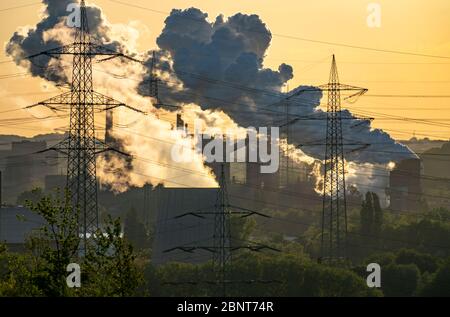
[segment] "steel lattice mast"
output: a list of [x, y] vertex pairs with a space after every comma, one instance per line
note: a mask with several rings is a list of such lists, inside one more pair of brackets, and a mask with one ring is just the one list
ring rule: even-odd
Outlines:
[[[348, 152], [355, 152], [366, 148], [371, 145], [359, 142], [343, 143], [342, 121], [352, 121], [357, 120], [370, 121], [374, 118], [365, 118], [353, 116], [342, 117], [341, 106], [341, 92], [347, 92], [344, 100], [348, 100], [356, 98], [367, 92], [367, 89], [344, 84], [340, 84], [335, 57], [333, 54], [332, 59], [332, 64], [328, 84], [312, 87], [302, 88], [297, 90], [272, 105], [279, 105], [286, 104], [305, 93], [312, 92], [324, 92], [328, 93], [327, 111], [327, 117], [323, 119], [327, 120], [326, 137], [326, 144], [319, 143], [314, 145], [325, 145], [323, 196], [322, 225], [321, 244], [321, 255], [319, 260], [332, 263], [345, 258], [345, 245], [347, 230], [346, 195], [345, 182], [345, 167], [344, 146], [349, 146], [354, 147]], [[286, 126], [299, 120], [322, 120], [322, 117], [308, 117], [296, 115], [292, 115], [290, 120], [286, 119]], [[349, 128], [356, 127], [362, 123], [359, 122]]]
[[96, 145], [94, 121], [93, 94], [92, 67], [92, 56], [88, 54], [90, 50], [89, 46], [90, 40], [88, 25], [84, 1], [81, 2], [81, 24], [80, 28], [76, 30], [73, 60], [73, 65], [70, 113], [70, 125], [68, 141], [67, 188], [70, 192], [75, 205], [80, 209], [79, 227], [84, 241], [84, 246], [86, 246], [87, 235], [94, 233], [98, 226], [97, 184], [96, 179], [96, 161], [95, 153]]
[[341, 97], [341, 91], [346, 90], [357, 91], [352, 95], [360, 95], [366, 92], [366, 89], [339, 84], [339, 79], [335, 56], [333, 55], [329, 81], [327, 85], [320, 86], [321, 90], [328, 91], [327, 116], [326, 142], [324, 165], [323, 201], [322, 220], [321, 251], [322, 261], [332, 264], [346, 259], [347, 221], [346, 196], [345, 173], [345, 163], [342, 124]]
[[222, 162], [220, 174], [219, 185], [216, 202], [216, 210], [214, 222], [214, 232], [213, 239], [214, 243], [213, 266], [216, 276], [216, 278], [221, 287], [222, 295], [226, 296], [226, 282], [229, 278], [228, 273], [228, 269], [231, 263], [231, 239], [230, 220], [231, 214], [230, 205], [228, 200], [228, 196], [226, 180], [224, 168], [224, 164]]
[[95, 138], [95, 112], [97, 107], [102, 107], [102, 110], [108, 110], [123, 106], [137, 110], [102, 94], [95, 92], [93, 88], [92, 65], [92, 59], [96, 56], [108, 56], [105, 60], [117, 57], [124, 57], [135, 61], [134, 59], [91, 42], [89, 31], [85, 2], [82, 0], [80, 7], [80, 25], [76, 29], [74, 43], [29, 56], [30, 59], [42, 55], [53, 57], [64, 55], [73, 55], [73, 61], [71, 91], [31, 106], [29, 108], [41, 105], [48, 107], [53, 110], [70, 110], [70, 124], [67, 138], [49, 150], [54, 150], [67, 155], [67, 189], [70, 193], [74, 208], [78, 209], [79, 234], [82, 239], [80, 247], [81, 252], [86, 251], [89, 237], [93, 235], [99, 226], [97, 196], [96, 161], [96, 155], [111, 150], [118, 151], [110, 148], [104, 143]]
[[263, 244], [248, 242], [243, 242], [243, 244], [233, 245], [231, 230], [231, 217], [234, 215], [244, 218], [252, 216], [260, 216], [266, 218], [271, 218], [259, 212], [229, 204], [224, 162], [221, 167], [219, 182], [219, 187], [217, 190], [216, 203], [210, 211], [198, 211], [185, 213], [176, 217], [176, 219], [191, 216], [202, 218], [209, 216], [214, 216], [214, 222], [213, 245], [180, 246], [163, 251], [170, 252], [179, 250], [191, 253], [197, 250], [203, 250], [213, 253], [212, 262], [215, 281], [194, 281], [167, 283], [177, 285], [202, 283], [218, 285], [221, 289], [214, 295], [223, 297], [227, 296], [227, 285], [232, 284], [245, 283], [243, 284], [261, 283], [265, 284], [277, 282], [278, 281], [258, 280], [235, 280], [231, 278], [230, 270], [233, 252], [245, 249], [255, 252], [259, 252], [263, 250], [271, 250], [277, 252], [281, 251]]

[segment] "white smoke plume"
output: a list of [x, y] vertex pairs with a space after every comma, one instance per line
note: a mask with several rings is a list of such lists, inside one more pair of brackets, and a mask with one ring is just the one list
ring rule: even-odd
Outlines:
[[[165, 27], [157, 40], [160, 50], [155, 61], [152, 54], [148, 54], [147, 65], [156, 65], [160, 71], [182, 83], [182, 89], [171, 89], [167, 81], [163, 80], [161, 98], [169, 103], [181, 102], [198, 104], [204, 109], [220, 109], [226, 113], [238, 124], [243, 127], [254, 126], [273, 126], [282, 125], [286, 122], [284, 97], [303, 90], [299, 96], [288, 101], [291, 117], [314, 118], [314, 120], [301, 119], [291, 125], [289, 155], [294, 161], [300, 158], [304, 162], [314, 165], [315, 176], [320, 183], [321, 172], [316, 160], [323, 160], [325, 151], [326, 113], [320, 107], [324, 99], [321, 91], [310, 91], [315, 87], [299, 86], [287, 94], [281, 92], [285, 83], [293, 77], [293, 68], [283, 62], [276, 71], [264, 67], [264, 58], [272, 38], [271, 32], [258, 16], [254, 15], [237, 14], [226, 19], [222, 15], [210, 22], [207, 14], [194, 7], [186, 10], [173, 10], [165, 22]], [[342, 112], [343, 122], [344, 148], [351, 182], [359, 174], [364, 174], [369, 166], [377, 166], [386, 168], [389, 163], [416, 156], [409, 148], [397, 142], [381, 129], [372, 129], [370, 121], [356, 119], [347, 109]], [[374, 181], [369, 181], [373, 186], [354, 185], [362, 192], [372, 189], [379, 194], [379, 188], [375, 188], [375, 182], [381, 182], [378, 187], [387, 187], [388, 177], [379, 177]], [[143, 82], [140, 87], [140, 94], [147, 94]], [[301, 152], [292, 152], [292, 147], [301, 147]], [[168, 55], [171, 63], [166, 62]], [[324, 80], [328, 78], [324, 73]]]
[[[264, 67], [264, 58], [272, 39], [270, 31], [257, 15], [237, 14], [228, 18], [219, 15], [213, 22], [208, 21], [208, 15], [198, 9], [174, 10], [166, 20], [164, 29], [156, 41], [159, 47], [155, 61], [151, 51], [139, 55], [135, 46], [140, 31], [130, 25], [114, 25], [108, 22], [100, 8], [89, 4], [88, 17], [93, 41], [104, 43], [111, 49], [147, 59], [144, 66], [116, 60], [94, 65], [96, 90], [149, 112], [149, 116], [145, 117], [127, 110], [120, 110], [121, 120], [114, 133], [124, 150], [135, 156], [131, 167], [118, 158], [106, 160], [101, 158], [99, 175], [102, 181], [112, 185], [115, 190], [122, 191], [131, 186], [140, 186], [146, 183], [172, 185], [180, 184], [202, 186], [216, 186], [209, 170], [204, 168], [201, 155], [190, 153], [196, 157], [188, 166], [178, 166], [172, 169], [174, 163], [170, 157], [169, 144], [181, 139], [188, 147], [192, 147], [192, 141], [159, 118], [168, 112], [152, 107], [147, 96], [150, 65], [155, 64], [161, 80], [160, 99], [165, 103], [183, 106], [183, 118], [196, 117], [202, 119], [207, 126], [219, 126], [226, 128], [267, 127], [285, 124], [282, 100], [288, 95], [281, 92], [282, 87], [294, 76], [292, 67], [283, 63], [275, 71]], [[6, 46], [7, 53], [20, 65], [25, 67], [33, 74], [57, 84], [68, 83], [70, 76], [70, 61], [55, 60], [43, 55], [32, 63], [23, 60], [25, 56], [63, 45], [71, 33], [64, 24], [67, 15], [66, 6], [77, 1], [73, 0], [42, 0], [46, 7], [41, 20], [36, 26], [16, 32]], [[408, 148], [398, 143], [383, 131], [371, 128], [369, 121], [343, 120], [344, 142], [368, 144], [366, 149], [353, 145], [345, 146], [347, 162], [356, 166], [367, 164], [385, 164], [414, 156]], [[291, 116], [312, 117], [323, 120], [300, 120], [291, 125], [291, 146], [301, 146], [300, 159], [323, 159], [326, 125], [326, 113], [319, 108], [323, 96], [320, 91], [308, 91], [289, 101]], [[343, 111], [343, 118], [353, 118], [349, 111]], [[132, 168], [132, 173], [120, 173], [123, 168]], [[300, 86], [289, 93], [309, 87]]]
[[[204, 109], [221, 109], [242, 127], [257, 126], [280, 125], [285, 123], [284, 98], [297, 91], [313, 88], [306, 86], [297, 87], [288, 94], [281, 92], [282, 88], [293, 76], [292, 66], [282, 63], [276, 72], [264, 67], [264, 57], [272, 39], [271, 32], [257, 15], [237, 14], [226, 19], [219, 15], [213, 22], [209, 22], [207, 14], [195, 8], [184, 10], [173, 10], [165, 22], [165, 26], [157, 41], [161, 51], [156, 55], [158, 60], [154, 61], [152, 54], [148, 54], [147, 66], [154, 64], [163, 72], [171, 74], [177, 81], [181, 81], [183, 89], [172, 89], [163, 81], [162, 99], [170, 103], [175, 102], [194, 103], [199, 105]], [[383, 164], [415, 156], [407, 147], [398, 143], [383, 131], [371, 128], [370, 122], [355, 119], [349, 111], [343, 110], [342, 117], [347, 118], [343, 122], [344, 136], [349, 144], [370, 144], [367, 149], [359, 151], [351, 151], [360, 148], [356, 145], [346, 145], [347, 160], [362, 163], [366, 162]], [[323, 158], [324, 146], [316, 145], [312, 146], [307, 143], [325, 143], [326, 113], [319, 108], [323, 96], [322, 91], [305, 91], [289, 102], [291, 116], [312, 117], [316, 120], [298, 120], [292, 127], [291, 140], [293, 144], [303, 145], [302, 151], [307, 154], [316, 158]], [[145, 95], [147, 90], [145, 83], [140, 84], [140, 93]], [[171, 58], [171, 62], [167, 63], [167, 56]], [[324, 80], [328, 78], [324, 73]], [[158, 56], [164, 57], [163, 61]]]
[[383, 207], [387, 207], [389, 204], [386, 194], [386, 184], [389, 179], [389, 174], [393, 164], [384, 165], [367, 163], [361, 164], [357, 164], [353, 162], [348, 162], [346, 170], [346, 183], [347, 187], [352, 186], [356, 187], [361, 194], [370, 191], [376, 193], [380, 198], [380, 203]]
[[[125, 191], [131, 186], [142, 186], [148, 183], [155, 185], [162, 184], [166, 186], [185, 187], [213, 187], [217, 186], [214, 176], [209, 169], [204, 166], [202, 156], [195, 152], [193, 141], [174, 129], [171, 124], [159, 118], [159, 114], [165, 111], [153, 108], [150, 100], [137, 94], [137, 86], [146, 71], [141, 64], [121, 61], [117, 59], [102, 63], [94, 63], [94, 84], [95, 90], [147, 112], [146, 116], [128, 109], [116, 109], [120, 122], [116, 122], [112, 133], [121, 149], [132, 156], [131, 164], [119, 155], [99, 156], [98, 161], [98, 177], [103, 184], [110, 185], [115, 192]], [[57, 84], [67, 84], [71, 75], [71, 59], [53, 59], [42, 57], [30, 64], [24, 57], [72, 42], [73, 29], [66, 26], [65, 20], [67, 5], [76, 1], [59, 1], [45, 0], [46, 8], [42, 21], [32, 28], [15, 33], [6, 47], [7, 53], [15, 59], [18, 65], [25, 67], [33, 74]], [[91, 32], [95, 41], [106, 43], [108, 48], [136, 55], [135, 44], [139, 34], [138, 30], [129, 25], [111, 25], [98, 8], [90, 5], [87, 9]], [[185, 144], [187, 151], [183, 152], [191, 158], [187, 163], [176, 163], [171, 158], [171, 148], [176, 142]], [[96, 115], [96, 121], [102, 120], [104, 116]]]

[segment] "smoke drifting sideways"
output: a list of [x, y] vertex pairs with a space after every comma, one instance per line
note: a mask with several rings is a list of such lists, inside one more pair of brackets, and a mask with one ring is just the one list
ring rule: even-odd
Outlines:
[[[66, 27], [67, 18], [70, 13], [67, 9], [70, 4], [79, 3], [75, 0], [42, 0], [46, 10], [42, 13], [42, 20], [33, 27], [21, 27], [12, 37], [6, 45], [6, 53], [13, 58], [17, 65], [27, 67], [33, 76], [37, 76], [58, 84], [63, 84], [69, 82], [64, 70], [65, 66], [60, 61], [49, 56], [43, 55], [33, 59], [33, 64], [25, 57], [44, 51], [62, 46], [67, 44], [73, 42], [74, 28]], [[126, 46], [115, 40], [110, 37], [110, 28], [105, 22], [100, 8], [93, 6], [89, 6], [86, 8], [89, 19], [89, 25], [91, 36], [91, 41], [95, 43], [107, 43], [105, 46], [110, 49], [129, 53]], [[55, 30], [62, 30], [64, 27], [64, 32], [55, 32]]]
[[[184, 10], [173, 10], [166, 20], [164, 28], [157, 39], [158, 48], [156, 60], [152, 60], [153, 50], [140, 55], [145, 61], [144, 65], [134, 65], [116, 60], [107, 66], [100, 66], [104, 71], [140, 77], [138, 82], [114, 80], [106, 75], [94, 78], [97, 87], [105, 89], [115, 97], [134, 106], [145, 105], [154, 114], [154, 118], [142, 120], [129, 113], [121, 117], [140, 122], [133, 129], [135, 133], [132, 137], [119, 130], [113, 133], [127, 151], [155, 158], [169, 166], [174, 164], [170, 158], [168, 149], [161, 150], [161, 143], [144, 137], [151, 131], [164, 140], [176, 140], [184, 137], [173, 133], [170, 126], [157, 118], [160, 111], [149, 104], [148, 83], [151, 65], [155, 65], [160, 78], [160, 98], [163, 103], [184, 106], [183, 112], [190, 108], [204, 117], [206, 124], [233, 121], [241, 127], [264, 127], [279, 126], [287, 123], [284, 111], [285, 98], [298, 91], [314, 87], [300, 86], [288, 93], [281, 92], [284, 85], [293, 78], [293, 68], [283, 62], [275, 71], [264, 66], [264, 59], [272, 39], [271, 32], [257, 15], [236, 14], [228, 18], [219, 15], [213, 22], [209, 22], [207, 14], [196, 8]], [[72, 31], [65, 26], [67, 4], [77, 2], [73, 0], [42, 0], [46, 7], [42, 20], [33, 28], [23, 28], [16, 32], [6, 46], [6, 51], [19, 65], [27, 68], [33, 76], [38, 76], [57, 84], [66, 83], [70, 75], [68, 68], [62, 61], [43, 56], [32, 63], [27, 62], [23, 57], [71, 42], [70, 36]], [[406, 147], [396, 142], [386, 133], [378, 129], [372, 129], [370, 122], [355, 119], [349, 111], [344, 110], [342, 116], [348, 120], [343, 120], [344, 143], [356, 143], [367, 144], [366, 148], [356, 145], [345, 145], [346, 160], [363, 166], [366, 171], [368, 165], [383, 165], [416, 156]], [[324, 94], [319, 90], [303, 92], [289, 101], [290, 116], [301, 118], [290, 126], [290, 144], [300, 147], [305, 156], [319, 160], [323, 159], [326, 130], [326, 113], [319, 108]], [[125, 31], [136, 37], [140, 33], [131, 26], [110, 24], [103, 15], [100, 8], [91, 5], [87, 8], [91, 34], [94, 41], [105, 43], [112, 49], [132, 54], [137, 51], [133, 45], [136, 39], [117, 34]], [[104, 176], [105, 181], [121, 192], [129, 186], [142, 185], [146, 182], [146, 174], [154, 175], [162, 179], [179, 177], [172, 169], [150, 168], [134, 161], [132, 169], [141, 177], [120, 173], [119, 179]], [[204, 175], [211, 173], [202, 164], [202, 158], [197, 155], [194, 166], [188, 167]], [[208, 186], [215, 182], [210, 178], [193, 183]], [[207, 120], [218, 115], [233, 119]], [[114, 161], [114, 169], [124, 164]], [[160, 182], [156, 178], [149, 178], [153, 184]], [[136, 171], [137, 166], [146, 171]], [[191, 173], [189, 177], [194, 178], [196, 173]], [[304, 120], [311, 117], [315, 120]]]
[[[319, 108], [323, 95], [320, 90], [310, 91], [315, 87], [301, 86], [288, 93], [282, 93], [282, 88], [293, 76], [293, 68], [283, 62], [276, 71], [264, 67], [264, 58], [272, 39], [271, 32], [257, 15], [246, 15], [239, 13], [226, 19], [219, 15], [214, 22], [209, 22], [207, 14], [195, 8], [183, 10], [173, 10], [165, 22], [165, 26], [157, 40], [160, 49], [154, 62], [151, 52], [146, 64], [149, 68], [154, 63], [161, 73], [171, 75], [181, 82], [182, 88], [172, 85], [170, 80], [162, 80], [161, 99], [168, 103], [196, 103], [204, 109], [221, 109], [242, 126], [273, 126], [286, 124], [286, 120], [284, 99], [298, 91], [306, 90], [289, 101], [290, 118], [301, 117], [295, 124], [291, 124], [292, 132], [291, 139], [294, 144], [303, 145], [303, 152], [320, 159], [324, 152], [324, 146], [307, 146], [308, 143], [324, 143], [326, 133], [326, 113]], [[347, 160], [364, 163], [377, 163], [382, 164], [415, 156], [407, 147], [396, 142], [386, 133], [378, 129], [372, 129], [369, 122], [356, 119], [349, 111], [345, 110], [342, 113], [344, 135], [349, 142], [343, 143], [371, 144], [366, 151], [351, 151], [358, 149], [358, 145], [347, 146]], [[143, 81], [140, 86], [140, 93], [145, 96], [148, 91], [147, 81]], [[383, 153], [376, 151], [383, 149]], [[388, 155], [384, 152], [393, 152]], [[169, 63], [167, 56], [171, 59]]]
[[[304, 162], [309, 164], [311, 156], [319, 161], [324, 159], [326, 136], [326, 112], [322, 110], [325, 94], [316, 88], [309, 86], [300, 86], [287, 93], [282, 92], [284, 85], [293, 78], [293, 68], [284, 62], [275, 70], [264, 67], [264, 59], [272, 40], [272, 35], [269, 29], [257, 15], [247, 15], [239, 13], [226, 19], [221, 14], [212, 22], [208, 22], [208, 15], [195, 7], [184, 10], [174, 9], [165, 21], [165, 26], [157, 40], [159, 50], [155, 56], [149, 51], [146, 64], [149, 70], [155, 64], [162, 79], [160, 85], [160, 97], [163, 103], [194, 103], [200, 105], [202, 109], [221, 109], [242, 127], [255, 126], [281, 126], [291, 121], [289, 143], [300, 148], [305, 158]], [[370, 121], [357, 119], [349, 110], [342, 110], [345, 157], [352, 167], [349, 171], [349, 181], [364, 192], [368, 189], [362, 188], [356, 182], [364, 183], [364, 177], [358, 176], [358, 172], [368, 173], [370, 167], [377, 168], [383, 167], [387, 169], [387, 164], [409, 158], [418, 157], [407, 147], [397, 142], [387, 133], [379, 129], [372, 128]], [[149, 72], [139, 87], [140, 94], [147, 96]], [[288, 104], [290, 116], [288, 120], [285, 114], [286, 104]], [[288, 103], [286, 98], [298, 93], [298, 96], [290, 98]], [[386, 185], [388, 178], [380, 181]], [[328, 79], [328, 74], [324, 74], [324, 79]], [[374, 168], [372, 174], [376, 175]]]
[[[101, 183], [116, 192], [122, 192], [133, 186], [141, 187], [147, 184], [157, 185], [162, 184], [168, 187], [216, 187], [217, 183], [210, 169], [204, 166], [203, 157], [193, 150], [194, 144], [181, 133], [173, 129], [170, 123], [159, 119], [159, 110], [154, 109], [149, 99], [137, 94], [137, 85], [145, 73], [145, 68], [140, 64], [118, 59], [102, 63], [93, 62], [94, 76], [94, 89], [135, 107], [149, 112], [147, 116], [122, 108], [114, 110], [116, 118], [120, 117], [120, 121], [115, 120], [113, 131], [109, 132], [114, 139], [113, 146], [132, 155], [132, 161], [112, 152], [97, 158], [97, 175]], [[77, 1], [44, 0], [45, 7], [41, 21], [34, 27], [22, 28], [14, 34], [6, 46], [6, 51], [20, 67], [27, 69], [32, 76], [39, 77], [56, 85], [69, 84], [72, 68], [70, 57], [58, 59], [42, 56], [30, 63], [25, 57], [42, 51], [73, 43], [73, 28], [67, 27], [66, 21], [69, 14], [66, 10], [68, 5]], [[135, 44], [140, 32], [131, 25], [113, 24], [109, 23], [99, 7], [87, 6], [87, 12], [92, 43], [101, 43], [109, 49], [135, 55]], [[183, 144], [185, 148], [184, 154], [192, 159], [185, 162], [173, 162], [171, 155], [172, 144]], [[97, 121], [102, 116], [96, 116]]]

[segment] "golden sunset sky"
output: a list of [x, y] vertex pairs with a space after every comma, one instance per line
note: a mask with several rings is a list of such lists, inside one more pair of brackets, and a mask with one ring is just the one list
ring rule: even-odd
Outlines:
[[[212, 22], [219, 13], [226, 17], [239, 12], [259, 15], [273, 34], [272, 42], [263, 66], [275, 69], [284, 62], [293, 66], [295, 77], [288, 83], [291, 89], [299, 85], [316, 85], [327, 83], [331, 55], [336, 54], [341, 82], [347, 84], [368, 88], [368, 95], [359, 99], [357, 103], [343, 105], [356, 113], [376, 118], [372, 126], [383, 129], [398, 139], [408, 139], [415, 133], [418, 138], [427, 137], [435, 139], [450, 139], [450, 0], [342, 0], [304, 0], [200, 0], [196, 1], [178, 0], [153, 1], [143, 0], [120, 0], [123, 2], [147, 8], [151, 10], [129, 6], [110, 0], [89, 0], [102, 9], [110, 22], [127, 24], [137, 20], [142, 25], [138, 49], [145, 51], [156, 47], [155, 41], [164, 26], [164, 21], [171, 9], [196, 7], [208, 13]], [[27, 104], [32, 104], [57, 94], [57, 89], [51, 87], [47, 93], [42, 92], [45, 81], [27, 76], [2, 79], [3, 75], [17, 74], [25, 72], [12, 63], [2, 62], [9, 60], [2, 48], [0, 55], [0, 96], [0, 133], [30, 136], [41, 133], [52, 132], [55, 127], [51, 122], [36, 122], [16, 124], [9, 118], [31, 118], [26, 111], [4, 113]], [[31, 0], [2, 0], [0, 6], [0, 40], [5, 44], [19, 27], [33, 25], [38, 22], [42, 4], [5, 11], [1, 9], [40, 2]], [[379, 3], [381, 7], [381, 28], [370, 28], [367, 24], [367, 5], [372, 2]], [[382, 52], [307, 41], [305, 39], [364, 47], [446, 57], [438, 58]], [[388, 96], [378, 97], [369, 95], [426, 95], [430, 98]], [[395, 120], [391, 117], [407, 117], [415, 120]]]

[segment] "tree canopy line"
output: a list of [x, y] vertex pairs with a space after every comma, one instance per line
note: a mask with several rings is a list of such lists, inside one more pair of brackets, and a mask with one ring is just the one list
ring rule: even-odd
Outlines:
[[[278, 233], [258, 232], [258, 224], [253, 220], [233, 220], [232, 229], [242, 239], [251, 238], [267, 242], [283, 251], [275, 256], [270, 253], [237, 252], [228, 270], [228, 280], [235, 281], [227, 286], [227, 296], [450, 296], [450, 224], [442, 219], [450, 219], [450, 210], [441, 208], [419, 215], [392, 215], [384, 212], [375, 193], [368, 192], [359, 211], [359, 222], [351, 225], [351, 231], [358, 234], [349, 235], [348, 249], [351, 256], [347, 266], [333, 267], [317, 263], [316, 254], [318, 249], [317, 230], [313, 227], [306, 229], [294, 240], [286, 240]], [[25, 203], [28, 208], [42, 217], [47, 224], [30, 235], [23, 252], [12, 252], [4, 245], [0, 245], [0, 296], [107, 296], [214, 296], [219, 294], [211, 262], [201, 264], [173, 263], [157, 266], [151, 263], [151, 249], [154, 229], [142, 220], [135, 208], [130, 208], [123, 219], [103, 216], [103, 224], [82, 256], [79, 251], [80, 239], [78, 234], [77, 211], [72, 208], [68, 192], [57, 192], [48, 196], [36, 191]], [[78, 263], [81, 268], [81, 288], [69, 288], [66, 283], [67, 267], [71, 263]], [[369, 263], [378, 263], [381, 267], [381, 288], [369, 288], [365, 282], [369, 273], [366, 269]], [[286, 213], [287, 221], [296, 216], [300, 218], [305, 216]]]

